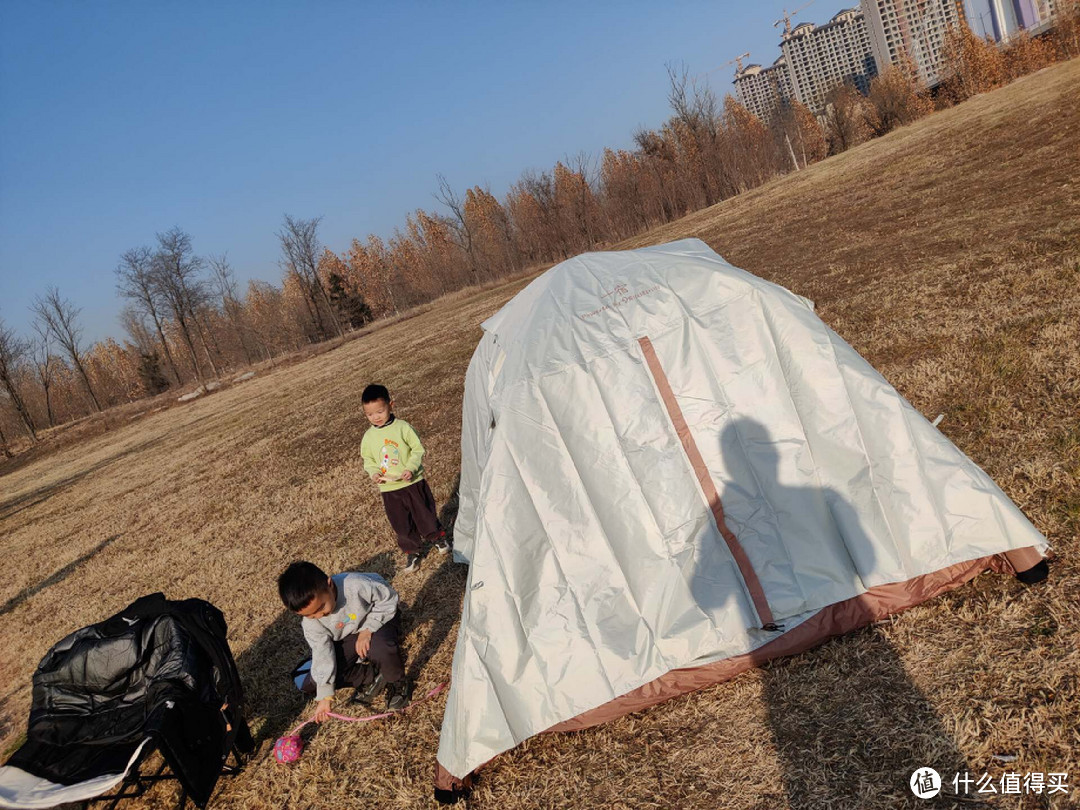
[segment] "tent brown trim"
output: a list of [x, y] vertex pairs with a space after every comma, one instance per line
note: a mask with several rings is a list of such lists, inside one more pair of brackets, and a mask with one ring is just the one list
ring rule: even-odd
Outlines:
[[985, 571], [1012, 572], [1013, 568], [1000, 554], [954, 565], [904, 582], [874, 587], [860, 595], [822, 609], [798, 626], [751, 652], [700, 666], [674, 670], [632, 691], [594, 709], [551, 727], [548, 731], [577, 731], [594, 726], [690, 692], [726, 681], [748, 670], [773, 659], [801, 653], [834, 637], [848, 633], [961, 586]]
[[[845, 634], [957, 588], [988, 570], [1004, 573], [1022, 573], [1039, 564], [1043, 558], [1037, 549], [1029, 547], [964, 562], [902, 582], [874, 587], [860, 595], [824, 608], [798, 626], [751, 652], [703, 665], [674, 670], [624, 695], [549, 728], [543, 733], [578, 731], [613, 720], [684, 694], [721, 683], [775, 658], [797, 654], [820, 644], [833, 637]], [[473, 774], [458, 780], [436, 761], [435, 784], [437, 791], [455, 792], [470, 789]]]
[[773, 625], [774, 619], [762, 586], [745, 551], [734, 534], [726, 524], [721, 500], [714, 482], [685, 420], [666, 375], [650, 339], [646, 336], [639, 338], [639, 344], [678, 436], [708, 503], [716, 524], [723, 537], [745, 583], [760, 621], [763, 627]]

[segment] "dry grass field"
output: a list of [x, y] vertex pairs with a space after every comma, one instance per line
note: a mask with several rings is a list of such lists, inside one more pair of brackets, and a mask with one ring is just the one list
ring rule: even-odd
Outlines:
[[[987, 574], [955, 592], [815, 650], [597, 729], [535, 738], [486, 767], [468, 806], [477, 810], [586, 807], [713, 808], [1080, 807], [1080, 569], [1077, 558], [1080, 523], [1080, 62], [1074, 59], [634, 240], [635, 245], [699, 235], [730, 261], [815, 300], [821, 315], [926, 415], [945, 414], [941, 429], [999, 482], [1053, 543], [1052, 581], [1028, 590], [1008, 578]], [[221, 782], [213, 808], [429, 807], [442, 697], [389, 721], [365, 726], [328, 723], [294, 767], [279, 766], [267, 755], [275, 738], [309, 710], [286, 678], [305, 650], [296, 622], [278, 604], [274, 577], [291, 560], [306, 556], [329, 570], [372, 569], [387, 575], [403, 596], [409, 662], [422, 690], [448, 678], [465, 573], [461, 566], [429, 556], [419, 574], [404, 574], [377, 495], [363, 474], [357, 448], [365, 426], [358, 395], [369, 380], [386, 381], [429, 448], [429, 477], [440, 506], [450, 501], [456, 483], [462, 380], [482, 322], [527, 281], [456, 294], [416, 317], [386, 326], [323, 354], [59, 449], [0, 476], [0, 533], [7, 574], [0, 583], [0, 744], [8, 750], [24, 731], [33, 667], [51, 644], [75, 628], [102, 619], [146, 592], [209, 599], [225, 611], [261, 748], [241, 776]], [[927, 764], [944, 773], [1069, 772], [1069, 794], [914, 800], [906, 785], [912, 769]], [[161, 786], [132, 807], [170, 807], [174, 792]]]

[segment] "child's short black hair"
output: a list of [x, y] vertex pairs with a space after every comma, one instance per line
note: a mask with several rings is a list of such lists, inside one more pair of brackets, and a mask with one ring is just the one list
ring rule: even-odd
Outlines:
[[378, 384], [370, 384], [362, 391], [362, 404], [365, 404], [377, 401], [381, 401], [390, 402], [390, 395], [388, 390], [384, 385]]
[[307, 561], [298, 561], [291, 564], [278, 578], [278, 591], [283, 603], [290, 611], [298, 612], [310, 603], [317, 593], [327, 587], [328, 575], [317, 566]]

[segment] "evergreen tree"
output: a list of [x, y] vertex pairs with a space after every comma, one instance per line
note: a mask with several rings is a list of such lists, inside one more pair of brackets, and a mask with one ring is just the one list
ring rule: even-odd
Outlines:
[[359, 328], [373, 319], [372, 311], [361, 294], [352, 292], [346, 289], [343, 279], [338, 273], [331, 272], [328, 277], [329, 295], [330, 300], [342, 319], [348, 322], [352, 328]]
[[168, 389], [170, 385], [161, 368], [161, 362], [158, 353], [154, 351], [149, 353], [140, 353], [140, 361], [138, 369], [138, 375], [146, 395], [152, 396], [160, 393]]

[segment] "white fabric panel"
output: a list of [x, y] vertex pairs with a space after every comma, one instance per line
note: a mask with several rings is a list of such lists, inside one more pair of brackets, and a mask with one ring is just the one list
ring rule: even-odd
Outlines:
[[480, 475], [487, 462], [494, 416], [490, 404], [490, 390], [493, 385], [494, 360], [501, 354], [491, 333], [485, 333], [467, 368], [463, 398], [463, 412], [461, 438], [461, 475], [458, 491], [458, 509], [453, 528], [453, 547], [455, 561], [470, 562], [475, 539], [476, 522], [480, 488]]
[[961, 561], [1004, 550], [1034, 546], [1045, 552], [1047, 541], [984, 471], [980, 469], [908, 403], [848, 345], [834, 334], [833, 340], [846, 385], [869, 452], [873, 492], [886, 511], [893, 534], [902, 537], [898, 545], [907, 558], [908, 576], [916, 576]]
[[73, 785], [61, 785], [33, 775], [13, 766], [0, 766], [0, 808], [51, 808], [61, 804], [85, 801], [106, 793], [120, 784], [136, 761], [148, 739], [139, 744], [124, 773], [105, 775]]
[[460, 777], [527, 738], [679, 668], [750, 652], [776, 636], [759, 630], [745, 583], [718, 528], [637, 341], [648, 336], [723, 504], [727, 523], [740, 541], [776, 618], [790, 630], [822, 607], [857, 595], [873, 585], [900, 582], [956, 563], [1031, 545], [1045, 550], [1046, 542], [1002, 492], [815, 315], [811, 302], [727, 264], [698, 239], [631, 251], [586, 254], [549, 269], [488, 320], [466, 378], [461, 501], [455, 540], [470, 569], [438, 757], [448, 772]]

